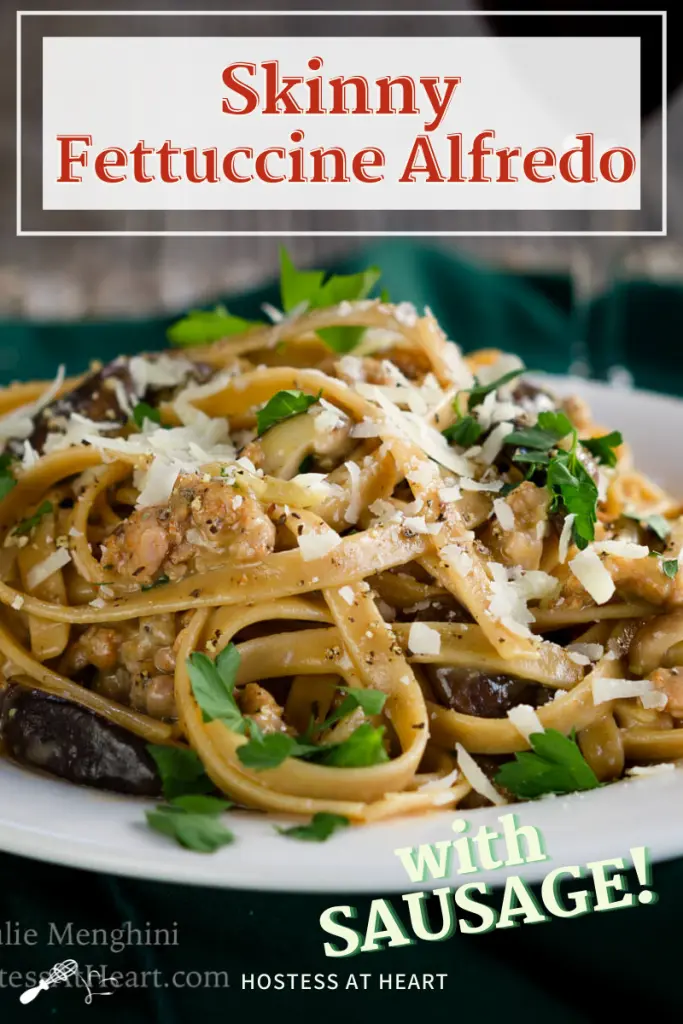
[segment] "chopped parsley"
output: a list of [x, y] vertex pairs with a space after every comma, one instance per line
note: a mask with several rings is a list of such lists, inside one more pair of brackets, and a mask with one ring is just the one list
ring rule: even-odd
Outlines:
[[585, 760], [576, 741], [574, 731], [569, 738], [553, 728], [543, 732], [530, 734], [529, 740], [533, 750], [515, 754], [515, 761], [503, 764], [494, 780], [496, 784], [523, 799], [531, 799], [550, 793], [562, 794], [599, 788], [600, 783], [593, 771]]
[[669, 579], [673, 579], [677, 575], [679, 567], [678, 559], [662, 559], [661, 566], [662, 570]]
[[581, 444], [592, 453], [599, 463], [612, 467], [616, 466], [617, 462], [617, 458], [615, 449], [624, 443], [622, 435], [619, 431], [612, 431], [611, 433], [599, 437], [581, 440]]
[[234, 644], [230, 643], [218, 654], [214, 662], [205, 654], [193, 651], [186, 663], [194, 696], [204, 716], [204, 721], [209, 722], [216, 720], [220, 721], [233, 731], [244, 734], [246, 730], [246, 723], [234, 696], [235, 681], [240, 661], [239, 653]]
[[365, 688], [338, 687], [338, 689], [346, 695], [340, 704], [323, 722], [316, 726], [310, 726], [306, 736], [310, 736], [311, 732], [317, 733], [321, 732], [354, 711], [357, 707], [361, 707], [367, 715], [376, 715], [380, 713], [386, 701], [387, 695], [383, 691]]
[[0, 501], [13, 489], [17, 482], [15, 477], [10, 468], [11, 464], [14, 460], [12, 453], [3, 453], [0, 457]]
[[491, 383], [484, 385], [480, 384], [475, 377], [475, 385], [465, 393], [469, 394], [468, 407], [471, 410], [483, 402], [488, 394], [497, 390], [513, 379], [526, 372], [526, 368], [522, 367], [510, 371]]
[[306, 412], [308, 408], [317, 403], [323, 391], [319, 391], [317, 395], [311, 395], [299, 390], [284, 390], [276, 393], [257, 414], [257, 428], [259, 436], [263, 434], [272, 427], [290, 418]]
[[390, 760], [383, 743], [385, 730], [384, 726], [374, 727], [372, 723], [368, 722], [359, 726], [347, 739], [340, 743], [317, 748], [322, 753], [314, 758], [319, 764], [338, 767], [369, 767]]
[[483, 429], [477, 421], [470, 415], [463, 416], [452, 425], [444, 430], [442, 434], [449, 442], [454, 443], [464, 448], [469, 448], [476, 444], [483, 432]]
[[223, 305], [218, 305], [212, 310], [192, 310], [184, 317], [167, 328], [167, 337], [171, 344], [177, 347], [188, 347], [209, 344], [229, 336], [242, 333], [255, 326], [262, 326], [261, 322], [247, 320], [229, 313]]
[[[381, 277], [381, 271], [375, 266], [356, 274], [346, 275], [333, 275], [325, 280], [326, 271], [312, 270], [300, 271], [295, 266], [285, 248], [281, 246], [280, 253], [281, 278], [280, 283], [282, 307], [286, 314], [301, 306], [309, 310], [335, 305], [345, 301], [353, 301], [367, 298]], [[365, 331], [363, 327], [340, 327], [321, 328], [317, 333], [332, 351], [343, 353], [348, 352], [356, 347]]]
[[232, 806], [231, 802], [205, 795], [183, 795], [172, 799], [167, 803], [145, 813], [150, 828], [174, 839], [182, 846], [195, 852], [212, 853], [220, 848], [233, 842], [234, 836], [220, 821], [221, 814]]
[[[518, 448], [511, 457], [514, 463], [527, 465], [527, 479], [539, 472], [545, 475], [543, 482], [551, 493], [550, 511], [574, 515], [573, 528], [573, 538], [579, 550], [585, 548], [594, 538], [597, 519], [598, 488], [590, 474], [580, 460], [578, 454], [578, 434], [564, 412], [540, 412], [536, 426], [515, 431], [505, 437], [505, 442]], [[556, 445], [570, 434], [572, 438], [571, 447], [568, 451]]]
[[350, 825], [349, 819], [341, 815], [325, 812], [316, 813], [308, 824], [295, 826], [288, 828], [276, 828], [280, 834], [299, 840], [319, 842], [326, 841], [333, 833]]
[[197, 754], [191, 749], [168, 745], [150, 745], [146, 748], [154, 760], [162, 783], [163, 795], [169, 801], [181, 796], [188, 795], [207, 794], [213, 791], [215, 787], [206, 773], [203, 764]]
[[254, 720], [249, 720], [249, 742], [239, 747], [237, 753], [240, 760], [245, 766], [257, 770], [264, 770], [276, 768], [288, 758], [297, 756], [302, 757], [316, 752], [319, 748], [311, 744], [301, 743], [293, 737], [285, 733], [280, 732], [264, 734], [260, 728]]
[[12, 529], [12, 534], [19, 536], [28, 534], [39, 524], [43, 516], [53, 512], [54, 507], [51, 501], [43, 501], [37, 509], [35, 513], [21, 521]]
[[144, 421], [148, 420], [158, 425], [161, 425], [161, 418], [160, 411], [145, 402], [138, 402], [132, 411], [132, 420], [139, 430], [142, 430]]
[[663, 516], [656, 514], [644, 517], [636, 514], [623, 513], [624, 518], [632, 519], [640, 523], [641, 526], [652, 531], [660, 540], [664, 540], [671, 534], [671, 527], [669, 523]]
[[157, 579], [150, 583], [141, 585], [141, 591], [148, 591], [155, 588], [170, 583], [170, 577], [165, 574], [161, 574]]

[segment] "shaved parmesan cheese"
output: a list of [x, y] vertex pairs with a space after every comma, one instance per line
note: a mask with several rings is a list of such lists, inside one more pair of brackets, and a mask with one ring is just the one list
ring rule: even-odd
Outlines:
[[476, 792], [488, 799], [495, 805], [502, 805], [507, 803], [506, 799], [499, 793], [476, 762], [460, 743], [456, 743], [456, 748], [458, 765], [465, 778]]
[[428, 456], [438, 463], [458, 474], [467, 474], [470, 470], [469, 463], [452, 449], [440, 433], [411, 412], [403, 412], [388, 400], [377, 386], [359, 383], [355, 386], [357, 392], [380, 407], [385, 414], [385, 419], [405, 438], [420, 448]]
[[599, 553], [605, 553], [614, 555], [628, 559], [637, 559], [649, 556], [649, 547], [622, 540], [610, 540], [597, 542], [592, 545], [594, 550]]
[[558, 545], [558, 556], [560, 563], [565, 563], [572, 538], [573, 523], [576, 517], [575, 513], [570, 513], [565, 517]]
[[414, 533], [421, 534], [434, 534], [439, 532], [441, 528], [441, 524], [435, 522], [431, 523], [426, 522], [424, 516], [406, 516], [402, 521], [403, 528]]
[[354, 601], [354, 594], [353, 590], [350, 586], [346, 585], [339, 589], [339, 595], [348, 605], [352, 605]]
[[32, 468], [37, 464], [39, 455], [31, 445], [29, 440], [25, 440], [23, 446], [23, 452], [21, 462], [23, 470], [28, 470]]
[[445, 503], [459, 501], [461, 498], [461, 489], [456, 485], [452, 486], [444, 487], [439, 490], [438, 495], [440, 500]]
[[576, 652], [571, 651], [567, 651], [567, 655], [570, 660], [574, 663], [580, 666], [586, 666], [590, 664], [590, 659], [586, 655]]
[[416, 655], [438, 655], [441, 647], [441, 642], [440, 633], [423, 622], [413, 622], [410, 627], [408, 642], [409, 649]]
[[652, 682], [646, 679], [634, 680], [599, 677], [592, 681], [593, 701], [595, 705], [615, 699], [640, 697], [650, 692], [653, 688]]
[[334, 530], [328, 529], [322, 532], [315, 532], [311, 531], [305, 532], [298, 537], [298, 543], [302, 558], [306, 562], [325, 557], [328, 553], [341, 543], [341, 538]]
[[517, 589], [525, 600], [541, 600], [555, 596], [561, 585], [558, 579], [540, 570], [524, 570], [518, 567], [513, 567], [508, 571], [515, 582]]
[[426, 459], [421, 461], [414, 460], [406, 472], [406, 478], [409, 483], [425, 488], [425, 489], [431, 486], [439, 476], [438, 470], [434, 463]]
[[429, 781], [417, 787], [417, 792], [438, 792], [452, 788], [460, 778], [461, 773], [459, 768], [455, 768], [452, 772], [440, 778]]
[[526, 599], [518, 583], [512, 582], [508, 579], [508, 570], [501, 563], [489, 562], [488, 566], [493, 578], [490, 585], [492, 596], [489, 605], [489, 613], [507, 628], [518, 635], [528, 637], [532, 635], [528, 627], [530, 623], [534, 621], [533, 613], [526, 607]]
[[479, 481], [469, 478], [463, 478], [460, 482], [462, 490], [488, 492], [496, 492], [501, 490], [504, 485], [503, 480]]
[[566, 651], [579, 654], [584, 656], [591, 662], [596, 662], [604, 655], [604, 649], [603, 645], [596, 643], [584, 643], [578, 642], [570, 644], [566, 647]]
[[485, 465], [491, 465], [499, 455], [503, 447], [504, 439], [510, 434], [513, 429], [513, 422], [501, 422], [492, 430], [483, 444], [481, 452], [477, 460]]
[[656, 690], [654, 690], [645, 694], [641, 695], [641, 703], [644, 709], [662, 710], [665, 709], [668, 703], [668, 698], [666, 693]]
[[132, 357], [129, 362], [129, 371], [137, 395], [141, 397], [150, 388], [160, 388], [175, 387], [184, 383], [192, 373], [194, 368], [192, 363], [184, 357], [162, 354], [154, 357], [136, 356]]
[[606, 603], [613, 595], [615, 591], [615, 585], [609, 573], [602, 563], [596, 551], [590, 547], [578, 553], [569, 563], [571, 571], [594, 601], [599, 605]]
[[14, 598], [11, 603], [11, 607], [15, 610], [19, 611], [23, 607], [25, 600], [24, 596], [18, 593]]
[[159, 454], [153, 460], [149, 469], [140, 481], [142, 485], [136, 504], [137, 509], [163, 503], [168, 501], [182, 468], [182, 463], [171, 460]]
[[39, 399], [33, 402], [14, 410], [0, 418], [0, 440], [17, 439], [27, 439], [33, 433], [33, 421], [40, 411], [52, 402], [62, 387], [65, 376], [65, 367], [60, 365], [54, 380]]
[[31, 568], [27, 574], [26, 581], [27, 589], [33, 591], [42, 583], [60, 569], [71, 561], [71, 556], [68, 550], [62, 547], [57, 549], [40, 562]]
[[[478, 382], [482, 385], [488, 385], [493, 383], [511, 371], [524, 368], [524, 364], [520, 357], [515, 354], [503, 352], [499, 356], [492, 364], [485, 364], [477, 368], [477, 376]], [[502, 386], [498, 390], [502, 392], [516, 386], [517, 378], [507, 384]]]
[[414, 305], [409, 302], [402, 302], [394, 307], [393, 314], [396, 321], [403, 326], [409, 328], [415, 326], [418, 320], [418, 314]]
[[361, 475], [360, 467], [355, 463], [349, 461], [344, 464], [348, 472], [351, 491], [350, 499], [348, 507], [345, 512], [344, 517], [345, 521], [351, 524], [355, 524], [359, 518], [361, 510], [360, 475]]
[[473, 565], [473, 560], [469, 553], [457, 544], [452, 543], [442, 547], [439, 552], [440, 557], [444, 560], [460, 575], [467, 576], [471, 570]]
[[529, 705], [522, 704], [512, 708], [508, 711], [507, 716], [519, 733], [528, 741], [531, 734], [544, 732], [544, 728], [535, 710]]
[[513, 531], [515, 528], [515, 522], [514, 513], [512, 509], [503, 498], [496, 498], [493, 502], [493, 509], [497, 519], [502, 529], [506, 531]]
[[345, 376], [354, 381], [360, 381], [364, 380], [364, 370], [362, 360], [355, 356], [349, 355], [345, 355], [339, 361], [336, 366]]
[[656, 764], [631, 766], [627, 771], [627, 774], [635, 777], [669, 773], [669, 772], [674, 771], [676, 766], [671, 762], [664, 762]]

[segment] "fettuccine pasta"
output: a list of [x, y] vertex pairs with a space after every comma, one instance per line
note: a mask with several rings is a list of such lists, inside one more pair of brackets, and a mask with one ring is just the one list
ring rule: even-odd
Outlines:
[[368, 299], [304, 311], [206, 345], [121, 359], [77, 379], [8, 387], [0, 395], [2, 559], [0, 563], [1, 726], [6, 755], [78, 782], [144, 795], [158, 794], [158, 777], [148, 747], [193, 753], [210, 786], [243, 808], [307, 816], [323, 811], [359, 822], [450, 807], [508, 802], [540, 793], [505, 770], [522, 751], [541, 758], [538, 736], [567, 738], [595, 785], [683, 757], [683, 590], [678, 565], [683, 529], [680, 504], [634, 468], [626, 441], [598, 425], [580, 399], [561, 400], [525, 379], [519, 359], [491, 349], [462, 356], [429, 312]]

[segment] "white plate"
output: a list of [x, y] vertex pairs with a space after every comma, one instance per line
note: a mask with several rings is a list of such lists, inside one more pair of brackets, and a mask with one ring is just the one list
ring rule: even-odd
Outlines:
[[[683, 771], [631, 779], [597, 791], [517, 805], [458, 813], [452, 811], [350, 829], [322, 844], [293, 841], [274, 832], [277, 819], [243, 813], [231, 815], [229, 823], [236, 835], [235, 843], [210, 856], [187, 852], [146, 828], [144, 817], [146, 802], [97, 793], [36, 774], [0, 761], [0, 849], [55, 863], [124, 875], [217, 887], [308, 892], [408, 892], [440, 884], [425, 880], [422, 886], [409, 880], [394, 850], [456, 837], [450, 826], [456, 816], [467, 819], [472, 834], [483, 824], [496, 828], [498, 815], [515, 811], [521, 825], [532, 825], [541, 831], [550, 860], [539, 864], [478, 872], [476, 880], [499, 885], [510, 872], [538, 881], [554, 866], [579, 865], [595, 860], [627, 857], [632, 846], [647, 846], [654, 861], [683, 854]], [[680, 490], [678, 444], [683, 434], [683, 401], [645, 392], [623, 391], [596, 384], [553, 377], [546, 379], [558, 393], [579, 392], [590, 402], [597, 420], [608, 428], [621, 429], [633, 449], [637, 464], [658, 482], [673, 491]]]

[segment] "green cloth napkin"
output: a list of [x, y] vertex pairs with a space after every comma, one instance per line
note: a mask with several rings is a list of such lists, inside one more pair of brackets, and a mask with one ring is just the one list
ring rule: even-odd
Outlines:
[[[340, 903], [358, 906], [360, 920], [367, 920], [369, 897], [310, 896], [220, 891], [116, 878], [0, 855], [0, 1021], [40, 1021], [186, 1024], [193, 1021], [306, 1019], [373, 1021], [415, 1012], [475, 1020], [552, 1020], [554, 1024], [605, 1020], [605, 1002], [613, 1019], [672, 1018], [677, 1011], [678, 923], [683, 883], [683, 861], [655, 865], [653, 886], [660, 896], [657, 905], [523, 927], [472, 937], [456, 933], [451, 939], [342, 960], [324, 958], [319, 917], [324, 908]], [[571, 282], [562, 276], [506, 274], [432, 249], [393, 242], [367, 248], [334, 270], [349, 271], [378, 263], [391, 298], [429, 305], [448, 333], [466, 350], [491, 346], [518, 352], [533, 369], [564, 372], [588, 351], [595, 375], [605, 378], [613, 365], [627, 366], [639, 386], [683, 394], [683, 368], [671, 356], [683, 320], [683, 291], [641, 283], [623, 285], [582, 312], [574, 309]], [[60, 361], [71, 374], [85, 369], [92, 358], [106, 360], [120, 353], [163, 348], [167, 318], [133, 322], [65, 324], [6, 323], [0, 326], [0, 378], [51, 377]], [[82, 991], [60, 987], [43, 994], [29, 1007], [19, 1006], [20, 989], [9, 988], [11, 972], [42, 971], [69, 957], [89, 965], [104, 964], [110, 971], [159, 971], [159, 987], [127, 987], [85, 1006]], [[178, 946], [130, 948], [117, 954], [103, 948], [48, 945], [50, 921], [60, 933], [72, 921], [75, 929], [114, 928], [129, 920], [137, 928], [178, 928]], [[336, 974], [342, 986], [348, 973], [370, 973], [369, 991], [242, 991], [241, 975], [289, 973]], [[380, 974], [447, 974], [444, 991], [378, 990]], [[263, 301], [278, 302], [277, 288], [273, 284], [244, 296], [223, 298], [236, 314], [256, 316]], [[173, 987], [170, 979], [177, 972], [228, 971], [230, 988], [195, 987], [201, 978], [189, 975], [187, 987]], [[1, 939], [6, 921], [37, 930], [37, 945], [9, 946]], [[281, 855], [297, 856], [295, 841]]]

